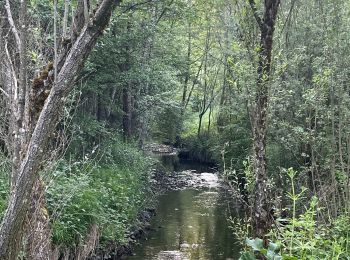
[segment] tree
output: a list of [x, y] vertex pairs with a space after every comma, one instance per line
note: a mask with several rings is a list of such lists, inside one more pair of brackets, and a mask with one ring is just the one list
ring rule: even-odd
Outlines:
[[259, 15], [254, 0], [249, 0], [252, 11], [260, 30], [260, 43], [258, 52], [257, 85], [255, 108], [253, 116], [253, 136], [254, 140], [253, 147], [253, 159], [255, 180], [254, 203], [252, 215], [253, 227], [254, 232], [257, 237], [264, 237], [268, 230], [272, 222], [272, 217], [270, 213], [270, 207], [268, 187], [268, 181], [266, 155], [267, 125], [268, 105], [268, 92], [271, 73], [271, 62], [273, 43], [273, 37], [280, 0], [264, 0], [264, 6], [265, 10], [262, 19]]
[[[21, 247], [23, 232], [27, 226], [25, 220], [29, 207], [28, 198], [32, 197], [34, 185], [38, 179], [41, 161], [47, 150], [49, 137], [54, 130], [58, 121], [59, 113], [64, 104], [64, 100], [73, 88], [75, 79], [95, 44], [97, 39], [103, 32], [109, 21], [113, 10], [120, 4], [121, 0], [100, 0], [90, 18], [86, 13], [87, 7], [87, 1], [78, 1], [78, 7], [76, 12], [74, 28], [71, 36], [67, 43], [61, 45], [60, 52], [55, 55], [54, 63], [47, 66], [33, 81], [31, 88], [26, 84], [25, 75], [25, 55], [20, 55], [19, 62], [14, 63], [7, 47], [7, 42], [3, 40], [1, 48], [5, 63], [2, 69], [8, 72], [3, 80], [4, 89], [8, 95], [11, 109], [11, 128], [9, 132], [14, 134], [14, 146], [10, 148], [13, 158], [13, 170], [11, 180], [11, 192], [7, 208], [0, 229], [0, 259], [16, 259]], [[26, 28], [22, 26], [26, 16], [26, 1], [21, 1], [20, 16], [21, 26], [17, 26], [14, 19], [9, 0], [7, 0], [5, 5], [7, 20], [2, 22], [2, 26], [10, 25], [17, 49], [21, 53], [26, 50], [26, 43], [23, 39]]]

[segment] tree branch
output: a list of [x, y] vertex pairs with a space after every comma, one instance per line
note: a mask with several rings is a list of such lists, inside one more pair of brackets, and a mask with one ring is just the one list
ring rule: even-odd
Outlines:
[[137, 3], [130, 5], [126, 6], [122, 6], [122, 7], [126, 7], [125, 10], [122, 11], [122, 13], [125, 13], [137, 7], [138, 6], [146, 4], [153, 2], [155, 1], [153, 0], [147, 0], [139, 3]]
[[14, 66], [11, 60], [11, 57], [9, 51], [7, 47], [7, 41], [5, 44], [5, 50], [6, 56], [8, 63], [8, 65], [12, 78], [13, 89], [14, 88], [12, 91], [13, 97], [12, 95], [13, 100], [17, 102], [18, 95], [17, 97], [18, 91], [18, 83], [15, 71]]
[[155, 25], [157, 25], [165, 14], [166, 12], [173, 3], [175, 1], [173, 0], [169, 3], [170, 4], [165, 7], [164, 8], [162, 12], [159, 17], [158, 16], [156, 23], [155, 21]]
[[9, 95], [4, 89], [0, 87], [0, 91], [8, 98], [11, 97]]
[[16, 42], [18, 50], [22, 49], [21, 48], [21, 40], [17, 29], [13, 19], [10, 5], [9, 0], [6, 0], [5, 5], [5, 7], [7, 14], [8, 21], [11, 27], [11, 29], [14, 35]]
[[297, 0], [293, 0], [290, 7], [288, 14], [284, 23], [282, 27], [281, 34], [283, 33], [287, 25], [290, 21], [291, 17], [296, 1]]
[[258, 13], [258, 11], [256, 7], [255, 2], [254, 0], [249, 0], [249, 3], [251, 7], [253, 14], [259, 26], [259, 28], [262, 28], [263, 24], [262, 25], [262, 21]]

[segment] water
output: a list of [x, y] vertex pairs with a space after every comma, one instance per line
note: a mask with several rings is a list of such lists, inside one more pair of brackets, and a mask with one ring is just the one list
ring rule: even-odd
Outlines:
[[183, 159], [179, 159], [179, 157], [175, 155], [171, 156], [159, 156], [159, 161], [160, 159], [161, 163], [167, 171], [174, 171], [178, 172], [186, 170], [190, 170], [192, 169], [197, 171], [198, 172], [212, 172], [216, 169], [210, 165], [204, 164], [199, 162], [195, 162], [191, 160]]
[[[159, 197], [159, 203], [157, 209], [157, 214], [153, 219], [151, 224], [152, 230], [147, 237], [140, 241], [139, 245], [135, 247], [134, 256], [127, 257], [128, 260], [147, 260], [160, 259], [217, 260], [238, 259], [240, 250], [229, 228], [227, 220], [228, 216], [233, 215], [232, 209], [229, 205], [230, 199], [222, 189], [208, 188], [190, 189], [170, 191]], [[192, 164], [192, 169], [196, 168], [197, 172], [204, 171]], [[188, 165], [182, 165], [182, 169], [189, 169]]]

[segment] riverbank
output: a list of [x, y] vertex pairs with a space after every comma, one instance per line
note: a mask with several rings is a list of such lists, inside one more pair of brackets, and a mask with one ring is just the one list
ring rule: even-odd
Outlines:
[[[217, 174], [213, 170], [208, 168], [207, 170], [212, 172], [198, 172], [194, 169], [177, 172], [173, 171], [169, 172], [165, 171], [161, 169], [154, 169], [151, 174], [150, 184], [155, 198], [158, 198], [169, 192], [177, 191], [192, 190], [215, 189], [222, 188], [223, 182], [219, 179]], [[111, 246], [103, 251], [99, 250], [95, 252], [94, 256], [89, 259], [93, 260], [108, 259], [125, 259], [125, 257], [133, 255], [134, 249], [138, 242], [152, 235], [156, 229], [151, 226], [151, 222], [157, 213], [155, 208], [147, 208], [138, 215], [136, 223], [128, 232], [127, 237], [127, 244]], [[162, 156], [174, 156], [174, 154], [162, 153]], [[197, 165], [194, 161], [193, 165]]]
[[[112, 169], [106, 170], [100, 169], [95, 173], [94, 182], [98, 181], [103, 187], [107, 186], [110, 191], [101, 196], [110, 201], [107, 210], [114, 209], [107, 215], [111, 218], [120, 217], [121, 213], [128, 217], [119, 220], [123, 221], [122, 226], [115, 221], [107, 220], [107, 225], [100, 222], [99, 229], [96, 239], [96, 243], [88, 259], [92, 260], [113, 259], [128, 259], [133, 256], [141, 244], [148, 239], [152, 239], [159, 229], [158, 221], [163, 222], [164, 215], [162, 201], [166, 196], [170, 196], [168, 203], [175, 203], [186, 194], [194, 199], [204, 196], [205, 200], [198, 203], [203, 205], [209, 201], [216, 202], [211, 206], [220, 208], [220, 222], [226, 223], [226, 215], [227, 199], [224, 206], [215, 203], [219, 200], [225, 200], [226, 187], [224, 183], [218, 176], [216, 169], [202, 163], [197, 163], [193, 161], [180, 159], [177, 155], [179, 151], [168, 146], [149, 146], [153, 148], [146, 151], [148, 155], [152, 154], [153, 158], [153, 169], [147, 172], [138, 172], [139, 179], [135, 179], [135, 173], [130, 171], [130, 165], [128, 165], [128, 171], [123, 170], [119, 173], [131, 172], [128, 174], [118, 177], [116, 169]], [[212, 225], [211, 219], [203, 218], [203, 222], [209, 222], [199, 228], [202, 229]], [[186, 212], [190, 212], [191, 208], [196, 209], [195, 205], [190, 204], [186, 206]], [[127, 180], [129, 177], [131, 182], [139, 183], [138, 186], [128, 184]], [[201, 244], [200, 241], [192, 242], [194, 248]], [[130, 201], [134, 194], [139, 194], [138, 199]], [[115, 208], [115, 203], [118, 205], [123, 205], [124, 210]], [[127, 212], [132, 208], [138, 211], [131, 214]], [[179, 247], [187, 247], [187, 243], [179, 243]], [[181, 215], [181, 206], [174, 210]], [[225, 233], [232, 233], [225, 224]], [[104, 235], [111, 230], [115, 230], [108, 236]], [[120, 190], [121, 185], [127, 190]], [[70, 251], [69, 255], [74, 255], [74, 252]], [[214, 214], [212, 212], [204, 214]], [[115, 233], [118, 229], [120, 233]], [[111, 215], [114, 211], [115, 216]], [[210, 243], [215, 244], [212, 240]], [[137, 186], [139, 190], [136, 192]], [[228, 244], [227, 248], [231, 248]], [[102, 210], [99, 214], [106, 209]]]
[[[205, 260], [218, 259], [238, 259], [240, 249], [237, 245], [232, 233], [228, 226], [227, 217], [238, 214], [234, 210], [231, 198], [228, 193], [225, 184], [219, 177], [217, 172], [210, 168], [205, 169], [194, 167], [198, 164], [193, 163], [192, 170], [190, 161], [181, 161], [177, 164], [180, 164], [185, 170], [167, 172], [162, 174], [158, 172], [157, 181], [162, 184], [162, 193], [158, 198], [158, 203], [155, 216], [150, 221], [151, 225], [149, 231], [138, 242], [134, 247], [133, 251], [133, 255], [123, 258], [130, 260], [173, 259], [201, 259]], [[187, 165], [181, 165], [183, 163]]]

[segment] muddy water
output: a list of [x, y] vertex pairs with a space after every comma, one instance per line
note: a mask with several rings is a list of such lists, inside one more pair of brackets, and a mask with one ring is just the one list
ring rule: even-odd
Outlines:
[[[205, 169], [192, 165], [193, 174], [196, 181], [201, 180], [204, 184], [197, 187], [193, 187], [181, 190], [169, 191], [165, 194], [159, 197], [159, 201], [157, 209], [157, 214], [152, 221], [152, 230], [146, 238], [140, 241], [140, 244], [134, 249], [134, 256], [127, 257], [128, 260], [174, 259], [202, 260], [239, 259], [239, 249], [228, 225], [227, 218], [235, 214], [234, 206], [230, 205], [231, 200], [224, 190], [220, 188], [220, 184], [215, 174], [211, 173], [200, 173], [210, 169]], [[189, 169], [191, 165], [180, 165], [176, 170]]]

